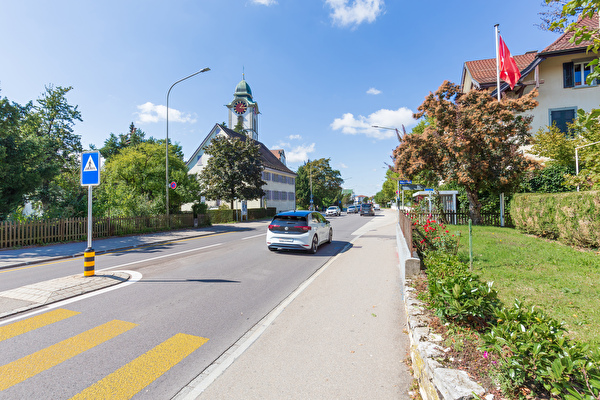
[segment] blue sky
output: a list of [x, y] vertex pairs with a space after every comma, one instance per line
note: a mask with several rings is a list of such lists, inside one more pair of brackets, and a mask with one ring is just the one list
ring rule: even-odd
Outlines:
[[416, 123], [411, 117], [429, 91], [435, 91], [445, 79], [459, 84], [464, 61], [494, 57], [494, 24], [500, 24], [501, 34], [513, 55], [544, 48], [559, 36], [538, 29], [542, 0], [435, 0], [425, 1], [381, 0], [170, 0], [82, 1], [2, 0], [0, 15], [0, 95], [21, 104], [38, 98], [46, 85], [73, 86], [67, 101], [78, 106], [84, 120], [74, 126], [86, 149], [91, 143], [100, 148], [111, 133], [126, 133], [132, 121], [149, 136], [164, 138], [166, 131], [166, 94], [172, 83], [203, 68], [212, 69], [176, 85], [169, 96], [169, 137], [182, 145], [187, 161], [215, 123], [228, 121], [227, 107], [243, 72], [260, 109], [259, 140], [270, 148], [283, 148], [293, 171], [308, 159], [330, 158], [332, 167], [340, 171], [346, 187], [361, 195], [373, 195], [381, 189], [390, 156], [397, 143], [394, 131], [371, 129], [371, 125], [412, 128]]

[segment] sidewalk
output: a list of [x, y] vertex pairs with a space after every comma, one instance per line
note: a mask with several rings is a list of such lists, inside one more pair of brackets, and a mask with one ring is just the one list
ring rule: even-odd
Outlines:
[[[232, 351], [227, 353], [208, 371], [201, 375], [175, 398], [188, 400], [239, 399], [410, 399], [408, 392], [413, 378], [405, 361], [410, 356], [404, 307], [400, 292], [400, 276], [396, 251], [396, 222], [394, 212], [385, 211], [355, 233], [363, 234], [353, 241], [351, 250], [340, 254], [322, 268], [319, 275], [286, 306], [262, 323], [264, 331], [250, 346], [238, 342], [235, 347], [248, 347], [244, 352]], [[250, 331], [244, 340], [251, 341], [253, 335]]]

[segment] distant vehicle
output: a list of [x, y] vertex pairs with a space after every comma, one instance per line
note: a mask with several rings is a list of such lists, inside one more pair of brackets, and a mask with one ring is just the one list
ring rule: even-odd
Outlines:
[[360, 214], [361, 216], [365, 215], [369, 215], [374, 216], [375, 214], [371, 203], [365, 203], [360, 206]]
[[376, 203], [374, 203], [373, 206], [374, 210], [380, 210], [380, 205]]
[[326, 211], [326, 216], [339, 216], [341, 215], [341, 211], [339, 207], [335, 206], [330, 206]]
[[353, 206], [348, 206], [347, 210], [347, 214], [356, 213], [358, 212], [357, 207]]
[[292, 211], [288, 212], [283, 212], [275, 215], [268, 227], [266, 238], [266, 242], [268, 249], [272, 251], [281, 250], [305, 250], [313, 254], [317, 252], [319, 245], [332, 242], [333, 231], [330, 222], [320, 213], [316, 211]]

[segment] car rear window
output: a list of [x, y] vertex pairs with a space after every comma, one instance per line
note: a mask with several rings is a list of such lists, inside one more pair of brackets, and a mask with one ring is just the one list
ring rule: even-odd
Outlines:
[[307, 223], [306, 217], [300, 216], [280, 216], [274, 218], [271, 224], [277, 224], [275, 225], [281, 224], [291, 226], [304, 225], [308, 224]]

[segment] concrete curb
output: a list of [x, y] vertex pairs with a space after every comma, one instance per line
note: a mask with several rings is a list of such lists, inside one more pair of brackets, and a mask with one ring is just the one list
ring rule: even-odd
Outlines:
[[418, 300], [415, 290], [407, 285], [411, 278], [419, 274], [420, 270], [420, 260], [411, 255], [398, 223], [396, 228], [399, 259], [402, 279], [402, 283], [410, 342], [410, 351], [414, 378], [417, 379], [421, 396], [424, 400], [465, 400], [483, 396], [486, 392], [484, 388], [470, 379], [466, 372], [460, 370], [445, 368], [437, 360], [448, 350], [440, 345], [442, 337], [432, 332], [429, 327], [429, 320], [424, 312], [425, 307], [422, 302]]

